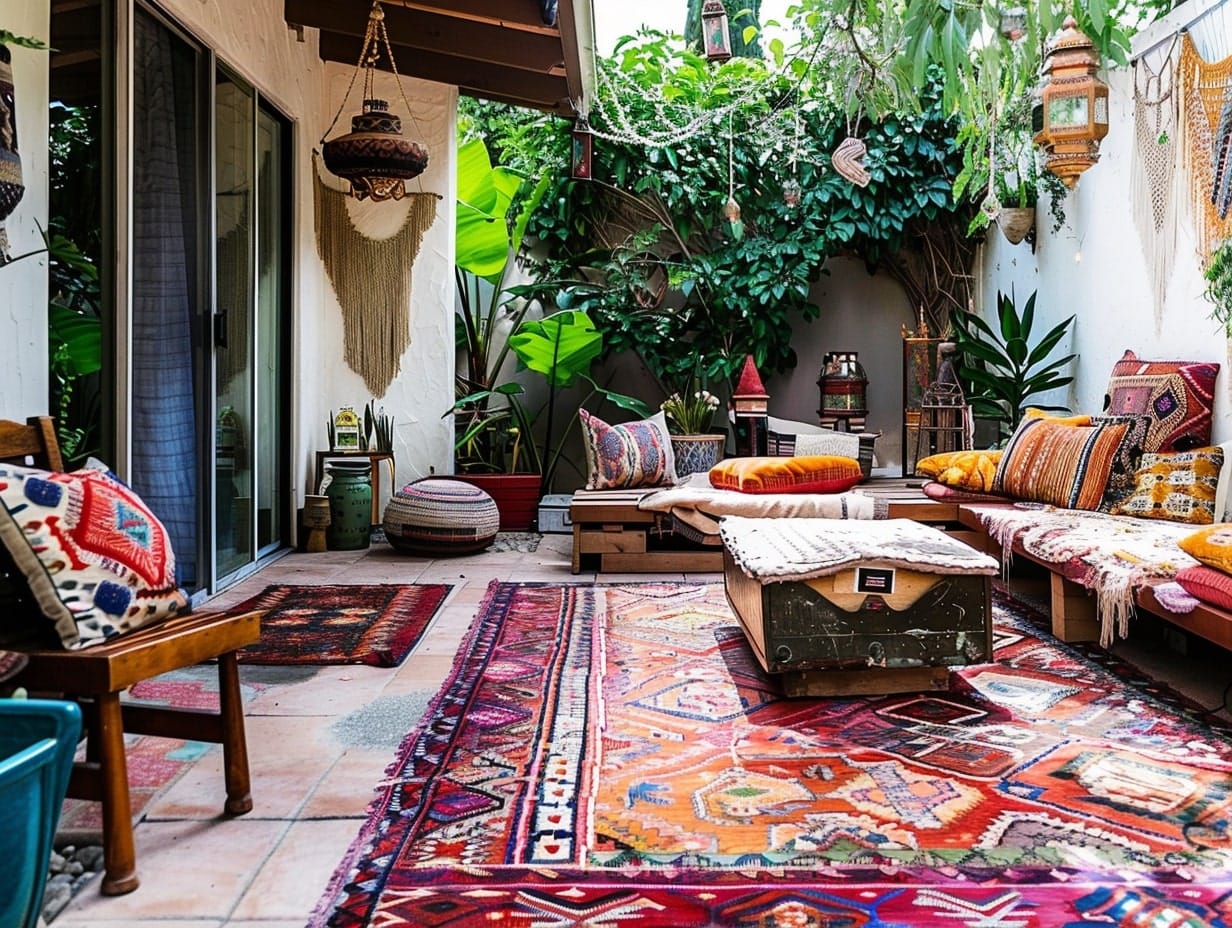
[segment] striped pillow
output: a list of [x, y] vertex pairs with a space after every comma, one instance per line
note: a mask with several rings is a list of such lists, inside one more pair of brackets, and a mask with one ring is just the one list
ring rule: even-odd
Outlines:
[[1019, 499], [1046, 503], [1065, 508], [1095, 510], [1099, 508], [1112, 466], [1130, 425], [1123, 422], [1106, 422], [1085, 426], [1061, 425], [1046, 418], [1023, 420], [1004, 450], [993, 481], [992, 491]]

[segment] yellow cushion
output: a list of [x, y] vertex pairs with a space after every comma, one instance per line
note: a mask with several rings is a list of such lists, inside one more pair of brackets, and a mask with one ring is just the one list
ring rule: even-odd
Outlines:
[[1232, 574], [1232, 523], [1216, 523], [1198, 530], [1177, 542], [1180, 548], [1201, 563], [1226, 573]]
[[1058, 425], [1077, 426], [1091, 426], [1093, 416], [1084, 414], [1065, 416], [1059, 416], [1034, 407], [1028, 407], [1024, 412], [1024, 419], [1046, 419]]
[[969, 450], [942, 453], [926, 457], [915, 464], [917, 474], [931, 477], [937, 482], [950, 487], [980, 492], [990, 492], [998, 463], [1003, 455], [1001, 450]]
[[1201, 525], [1215, 522], [1215, 500], [1219, 476], [1223, 463], [1223, 450], [1215, 446], [1180, 452], [1143, 454], [1134, 476], [1133, 491], [1110, 508], [1112, 514], [1158, 519]]
[[713, 467], [708, 474], [712, 487], [748, 493], [841, 493], [858, 483], [864, 477], [857, 459], [835, 455], [785, 457], [739, 457], [726, 459]]

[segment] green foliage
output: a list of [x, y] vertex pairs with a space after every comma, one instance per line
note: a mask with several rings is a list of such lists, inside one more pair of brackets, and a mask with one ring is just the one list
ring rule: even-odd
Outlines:
[[[363, 450], [373, 449], [384, 452], [390, 452], [393, 448], [393, 416], [385, 413], [384, 408], [376, 409], [374, 400], [365, 404], [361, 440]], [[331, 433], [331, 448], [333, 437]]]
[[35, 50], [50, 50], [50, 46], [41, 40], [34, 37], [22, 36], [17, 35], [5, 29], [0, 29], [0, 45], [13, 45], [27, 48]]
[[[601, 387], [588, 377], [591, 365], [603, 352], [603, 337], [584, 311], [566, 309], [539, 320], [524, 320], [508, 340], [523, 369], [541, 375], [548, 387], [548, 399], [541, 410], [532, 412], [525, 403], [525, 386], [514, 379], [459, 398], [447, 413], [468, 413], [467, 426], [459, 434], [454, 448], [460, 465], [477, 472], [542, 473], [541, 493], [548, 491], [563, 453], [563, 440], [576, 420], [576, 415], [558, 435], [555, 426], [557, 390], [584, 382], [591, 390], [583, 404], [596, 395], [645, 417], [651, 410], [638, 400]], [[547, 413], [541, 448], [534, 439], [534, 426], [540, 413]], [[484, 437], [493, 440], [479, 447]]]
[[49, 258], [49, 281], [51, 296], [48, 312], [50, 403], [56, 422], [57, 439], [67, 467], [76, 467], [98, 451], [101, 397], [97, 379], [102, 367], [102, 329], [98, 272], [93, 262], [66, 237], [54, 231], [43, 235]]
[[1049, 360], [1049, 356], [1066, 334], [1075, 319], [1073, 315], [1057, 325], [1032, 346], [1036, 293], [1030, 295], [1019, 315], [1013, 294], [997, 293], [997, 331], [979, 316], [963, 310], [955, 314], [955, 339], [965, 359], [958, 371], [975, 415], [999, 420], [1002, 439], [1009, 437], [1017, 427], [1029, 405], [1048, 410], [1064, 410], [1060, 407], [1028, 403], [1030, 397], [1070, 384], [1074, 378], [1059, 372], [1077, 356], [1071, 355]]
[[1232, 338], [1232, 239], [1224, 239], [1213, 252], [1204, 267], [1204, 279], [1208, 283], [1204, 295], [1212, 304], [1212, 317], [1222, 323], [1228, 336]]
[[[542, 208], [531, 217], [527, 235], [537, 241], [538, 274], [551, 279], [604, 279], [607, 287], [583, 297], [582, 304], [603, 332], [609, 351], [636, 350], [660, 381], [682, 383], [696, 368], [709, 384], [730, 383], [750, 352], [762, 370], [787, 370], [797, 363], [791, 340], [794, 324], [820, 314], [808, 297], [828, 258], [842, 254], [860, 256], [872, 269], [914, 244], [908, 230], [916, 223], [950, 223], [961, 232], [969, 221], [969, 206], [955, 203], [950, 192], [961, 162], [953, 127], [941, 112], [939, 83], [927, 86], [923, 111], [860, 125], [871, 183], [857, 188], [831, 169], [829, 155], [850, 130], [844, 112], [821, 97], [804, 96], [790, 67], [778, 71], [764, 62], [736, 58], [717, 68], [659, 35], [624, 43], [611, 59], [600, 62], [620, 110], [634, 125], [661, 126], [663, 100], [695, 113], [723, 112], [726, 119], [705, 121], [688, 137], [659, 145], [612, 141], [622, 127], [607, 110], [590, 114], [596, 132], [593, 181], [580, 184], [562, 176], [568, 148], [568, 125], [528, 116], [519, 121], [492, 107], [470, 110], [471, 126], [491, 131], [491, 146], [526, 174], [553, 174]], [[744, 234], [737, 238], [722, 212], [730, 191], [741, 207]], [[794, 208], [783, 202], [783, 185], [794, 177], [802, 187], [801, 203]], [[795, 114], [799, 120], [799, 135], [782, 136]], [[666, 299], [657, 298], [666, 281]]]

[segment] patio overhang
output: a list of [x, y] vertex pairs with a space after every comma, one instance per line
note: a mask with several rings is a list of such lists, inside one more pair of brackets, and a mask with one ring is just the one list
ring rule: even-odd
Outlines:
[[[559, 0], [554, 23], [544, 23], [540, 0], [382, 0], [385, 22], [399, 74], [458, 86], [463, 94], [571, 117], [593, 86], [594, 34], [592, 0]], [[320, 29], [319, 52], [321, 59], [355, 66], [360, 53], [368, 17], [368, 5], [325, 0], [284, 0], [284, 18], [290, 26]], [[388, 66], [383, 55], [379, 65]]]

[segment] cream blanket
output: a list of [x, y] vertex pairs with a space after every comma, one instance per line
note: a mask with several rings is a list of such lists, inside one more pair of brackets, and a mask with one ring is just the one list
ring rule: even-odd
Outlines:
[[678, 485], [652, 492], [642, 497], [638, 504], [639, 509], [667, 513], [702, 536], [718, 536], [719, 520], [726, 516], [742, 516], [752, 518], [786, 518], [885, 519], [887, 504], [857, 490], [839, 494], [751, 494], [712, 488], [707, 472], [691, 474]]
[[1171, 580], [1179, 569], [1199, 563], [1179, 548], [1178, 541], [1195, 530], [1195, 526], [1165, 521], [1043, 506], [1019, 504], [1013, 507], [968, 506], [989, 534], [1001, 546], [1003, 558], [1007, 565], [1014, 545], [1041, 561], [1057, 566], [1060, 573], [1096, 593], [1101, 646], [1110, 647], [1116, 636], [1127, 637], [1137, 587], [1161, 580]]

